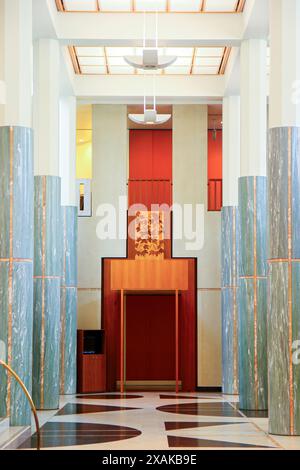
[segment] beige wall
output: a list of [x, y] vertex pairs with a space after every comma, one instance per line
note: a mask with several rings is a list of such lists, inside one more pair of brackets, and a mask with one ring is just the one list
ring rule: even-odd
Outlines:
[[[97, 214], [97, 209], [100, 204], [111, 204], [118, 209], [119, 197], [126, 194], [128, 147], [127, 114], [127, 106], [117, 105], [94, 105], [93, 110], [93, 169], [92, 192], [92, 201], [93, 217], [79, 218], [79, 257], [78, 328], [87, 329], [101, 328], [101, 257], [121, 257], [126, 256], [126, 240], [99, 240], [96, 231], [100, 218]], [[126, 212], [123, 218], [124, 231], [126, 229]]]
[[[186, 247], [187, 240], [173, 240], [173, 255], [178, 256], [197, 257], [198, 265], [198, 386], [221, 386], [221, 316], [220, 267], [220, 226], [221, 218], [220, 213], [207, 212], [207, 106], [199, 105], [173, 106], [173, 193], [174, 203], [195, 205], [204, 204], [204, 217], [203, 221], [204, 235], [204, 243], [202, 249], [190, 251]], [[174, 224], [176, 224], [176, 218], [174, 214]]]

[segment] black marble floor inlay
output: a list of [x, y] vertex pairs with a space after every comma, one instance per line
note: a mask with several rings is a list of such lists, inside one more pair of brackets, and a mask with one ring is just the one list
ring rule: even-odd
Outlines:
[[117, 394], [87, 394], [83, 395], [77, 395], [76, 398], [79, 399], [87, 399], [110, 400], [117, 399], [115, 400], [122, 399], [136, 399], [143, 398], [143, 396], [141, 395], [118, 394]]
[[241, 418], [242, 416], [240, 412], [232, 407], [229, 403], [223, 402], [218, 402], [202, 403], [196, 402], [198, 403], [189, 403], [179, 404], [175, 403], [170, 405], [166, 405], [158, 407], [157, 410], [164, 412], [170, 413], [191, 415], [200, 416], [212, 416], [233, 417], [237, 417]]
[[68, 403], [60, 410], [56, 414], [56, 416], [71, 415], [90, 413], [96, 413], [111, 412], [131, 410], [137, 410], [141, 408], [124, 407], [118, 406], [101, 405], [97, 405], [73, 403]]
[[244, 415], [250, 418], [268, 418], [268, 410], [244, 410], [240, 408], [239, 402], [234, 402], [233, 405], [236, 409], [241, 411]]
[[180, 422], [165, 422], [165, 427], [166, 431], [170, 431], [174, 430], [185, 429], [199, 428], [212, 427], [220, 426], [235, 425], [248, 424], [244, 422], [190, 422], [182, 422], [178, 421]]
[[254, 448], [274, 449], [274, 447], [270, 446], [257, 445], [241, 443], [204, 439], [186, 437], [174, 436], [168, 436], [168, 443], [170, 448], [182, 448], [182, 447], [186, 448], [190, 447], [203, 448], [251, 448], [256, 449]]
[[[136, 429], [127, 427], [103, 424], [83, 423], [61, 422], [47, 422], [41, 429], [41, 447], [44, 448], [61, 447], [99, 444], [125, 440], [140, 436], [142, 432]], [[37, 435], [35, 434], [23, 443], [18, 449], [25, 449], [36, 448]]]

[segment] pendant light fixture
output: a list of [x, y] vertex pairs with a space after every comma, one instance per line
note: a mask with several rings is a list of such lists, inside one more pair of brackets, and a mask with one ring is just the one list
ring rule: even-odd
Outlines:
[[147, 27], [146, 16], [146, 11], [144, 11], [144, 25], [143, 46], [142, 55], [123, 56], [126, 63], [133, 67], [138, 69], [149, 70], [157, 70], [166, 68], [171, 65], [176, 61], [177, 57], [159, 54], [158, 41], [158, 11], [155, 12], [155, 47], [147, 47], [146, 40]]
[[144, 114], [129, 114], [129, 119], [137, 124], [144, 125], [154, 125], [152, 126], [164, 124], [166, 122], [171, 118], [171, 114], [158, 114], [156, 107], [156, 100], [155, 79], [155, 75], [153, 75], [153, 103], [147, 106], [147, 101], [146, 94], [144, 94]]
[[144, 111], [144, 114], [129, 114], [129, 119], [135, 123], [138, 124], [147, 126], [148, 125], [160, 125], [166, 123], [171, 117], [171, 115], [167, 114], [157, 114], [157, 110], [155, 109], [148, 109]]

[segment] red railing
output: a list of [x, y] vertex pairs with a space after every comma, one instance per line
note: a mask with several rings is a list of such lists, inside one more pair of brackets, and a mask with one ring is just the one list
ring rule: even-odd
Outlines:
[[222, 179], [210, 179], [208, 182], [208, 211], [221, 211], [222, 205]]
[[165, 179], [128, 179], [128, 202], [130, 206], [134, 204], [141, 204], [145, 205], [150, 210], [152, 204], [168, 204], [170, 207], [172, 204], [172, 185], [171, 180]]

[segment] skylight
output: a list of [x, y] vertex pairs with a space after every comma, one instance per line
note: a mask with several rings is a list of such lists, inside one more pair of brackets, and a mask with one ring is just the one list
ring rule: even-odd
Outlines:
[[92, 12], [96, 13], [115, 12], [127, 12], [137, 13], [145, 11], [157, 11], [161, 13], [187, 13], [239, 13], [243, 11], [245, 0], [55, 0], [59, 11], [66, 12]]
[[[126, 47], [92, 47], [88, 46], [80, 47], [75, 46], [70, 48], [70, 52], [76, 74], [100, 75], [129, 74], [143, 74], [144, 70], [138, 70], [128, 66], [124, 59], [124, 55], [142, 55], [142, 48]], [[223, 47], [176, 47], [174, 48], [160, 48], [158, 53], [168, 55], [174, 55], [178, 58], [173, 65], [164, 70], [159, 70], [154, 73], [164, 75], [217, 75], [225, 73], [226, 65], [231, 48]]]

